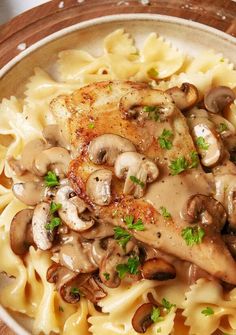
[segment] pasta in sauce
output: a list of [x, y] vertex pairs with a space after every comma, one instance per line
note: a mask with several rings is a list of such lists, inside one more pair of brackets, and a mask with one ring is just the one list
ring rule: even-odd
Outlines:
[[[198, 151], [172, 165], [173, 176], [166, 175], [158, 186], [154, 187], [159, 171], [153, 161], [144, 156], [152, 170], [152, 176], [145, 179], [148, 183], [146, 190], [143, 181], [133, 172], [129, 194], [135, 194], [135, 198], [143, 198], [159, 210], [168, 227], [168, 220], [177, 220], [184, 201], [196, 194], [208, 194], [197, 199], [200, 210], [211, 194], [210, 185], [216, 181], [214, 207], [220, 214], [214, 221], [225, 234], [225, 241], [231, 253], [236, 257], [236, 243], [233, 228], [234, 224], [234, 209], [230, 201], [234, 196], [235, 165], [228, 159], [234, 160], [236, 132], [235, 103], [236, 71], [231, 63], [220, 54], [207, 50], [194, 59], [184, 54], [155, 33], [149, 34], [141, 50], [137, 49], [132, 38], [122, 28], [113, 32], [104, 39], [104, 53], [98, 58], [82, 50], [66, 50], [59, 53], [56, 65], [56, 80], [40, 68], [35, 69], [35, 73], [27, 82], [24, 98], [11, 97], [2, 101], [0, 105], [0, 239], [0, 271], [10, 278], [9, 283], [0, 290], [0, 301], [2, 305], [12, 311], [21, 313], [33, 319], [32, 334], [133, 335], [138, 333], [168, 335], [185, 335], [236, 334], [236, 289], [231, 274], [214, 275], [204, 269], [204, 259], [199, 267], [186, 258], [154, 247], [144, 243], [140, 237], [145, 229], [145, 220], [131, 215], [122, 218], [122, 224], [129, 225], [129, 232], [118, 225], [115, 236], [123, 233], [122, 237], [113, 238], [114, 232], [108, 221], [101, 223], [96, 216], [89, 213], [85, 199], [81, 200], [66, 177], [70, 161], [79, 152], [71, 154], [69, 133], [74, 126], [63, 121], [70, 116], [59, 100], [69, 96], [76, 90], [95, 83], [94, 91], [100, 87], [95, 84], [102, 81], [101, 90], [107, 90], [107, 104], [112, 90], [118, 95], [119, 84], [128, 81], [134, 82], [133, 92], [144, 90], [148, 95], [154, 88], [170, 94], [178, 108], [182, 110], [189, 128], [185, 124], [183, 116], [179, 113], [170, 129], [167, 120], [145, 101], [143, 110], [127, 107], [124, 100], [124, 109], [130, 119], [126, 122], [150, 122], [150, 134], [143, 133], [143, 142], [148, 141], [152, 131], [156, 135], [158, 145], [165, 151], [164, 158], [174, 162], [171, 149], [174, 144], [182, 148], [184, 155], [192, 148], [192, 139], [183, 143], [182, 132], [190, 132]], [[212, 112], [212, 101], [206, 102], [206, 94], [212, 87], [225, 86], [227, 101], [220, 111]], [[106, 269], [99, 272], [100, 279], [89, 275], [97, 271], [105, 250], [111, 249], [116, 253], [119, 246], [119, 261], [111, 273]], [[113, 147], [114, 160], [109, 165], [114, 165], [118, 154], [133, 153], [132, 159], [139, 159], [131, 140], [123, 141], [124, 148], [117, 154]], [[97, 171], [93, 168], [104, 155], [89, 155], [94, 166], [88, 166], [84, 178]], [[89, 131], [99, 131], [99, 123], [96, 118], [85, 118]], [[91, 180], [91, 187], [86, 189], [87, 195], [99, 206], [101, 199], [94, 195], [95, 184]], [[188, 170], [189, 188], [185, 189], [179, 176], [184, 170]], [[182, 101], [177, 87], [182, 87], [182, 92], [191, 91], [190, 101]], [[111, 183], [111, 169], [104, 169], [101, 179]], [[172, 189], [172, 195], [181, 198], [173, 205], [165, 206], [170, 202], [168, 189]], [[197, 240], [185, 242], [200, 244], [205, 235], [199, 227]], [[207, 208], [200, 219], [206, 223], [213, 214]], [[192, 178], [198, 179], [197, 191], [191, 188]], [[77, 287], [75, 268], [77, 272], [84, 272]], [[124, 181], [119, 181], [117, 176], [117, 192], [123, 189]], [[171, 112], [174, 103], [170, 101], [163, 113]], [[68, 219], [68, 213], [72, 213], [76, 207], [76, 220]], [[119, 209], [111, 215], [114, 220], [120, 220]], [[196, 169], [199, 159], [207, 173]], [[111, 200], [106, 192], [102, 200], [107, 205]], [[182, 240], [189, 238], [189, 231], [182, 231]], [[59, 248], [55, 240], [60, 233], [62, 242]], [[47, 169], [51, 156], [55, 158], [51, 167]], [[163, 269], [157, 274], [152, 272], [155, 267]], [[21, 227], [24, 237], [15, 234]], [[230, 223], [225, 228], [226, 212]], [[71, 141], [77, 145], [79, 140], [75, 136]], [[78, 112], [86, 111], [86, 102]], [[77, 228], [83, 239], [78, 242], [78, 237]], [[99, 235], [104, 245], [97, 242]], [[161, 194], [160, 199], [154, 197], [156, 193]], [[122, 93], [128, 88], [121, 85]], [[202, 104], [203, 96], [208, 109]], [[47, 194], [45, 195], [45, 179], [47, 184]], [[95, 145], [93, 137], [88, 140]], [[78, 105], [83, 103], [80, 97]], [[113, 137], [112, 141], [121, 140]], [[68, 220], [67, 225], [61, 223]]]

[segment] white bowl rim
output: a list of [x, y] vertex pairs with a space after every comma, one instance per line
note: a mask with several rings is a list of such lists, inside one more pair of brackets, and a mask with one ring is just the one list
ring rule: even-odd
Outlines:
[[[83, 29], [88, 27], [105, 23], [124, 21], [136, 20], [155, 21], [159, 21], [167, 23], [173, 23], [188, 27], [197, 29], [211, 34], [219, 37], [222, 39], [226, 40], [234, 45], [236, 44], [236, 38], [215, 28], [206, 25], [201, 23], [172, 16], [157, 14], [135, 13], [137, 14], [120, 14], [104, 16], [88, 20], [74, 24], [49, 35], [33, 44], [21, 52], [0, 69], [0, 79], [15, 65], [32, 52], [46, 44], [74, 31]], [[0, 319], [10, 328], [18, 335], [30, 335], [30, 333], [23, 328], [7, 311], [5, 308], [0, 305]]]

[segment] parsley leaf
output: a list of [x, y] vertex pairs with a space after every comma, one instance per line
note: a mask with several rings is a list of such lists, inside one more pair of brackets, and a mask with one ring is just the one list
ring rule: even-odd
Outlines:
[[201, 228], [199, 226], [196, 226], [192, 227], [187, 227], [183, 229], [181, 235], [186, 242], [186, 243], [188, 246], [192, 246], [195, 244], [199, 244], [201, 243], [203, 238], [205, 235], [205, 231]]
[[138, 219], [135, 224], [134, 222], [134, 218], [131, 214], [130, 216], [126, 216], [124, 219], [124, 221], [127, 225], [128, 229], [134, 229], [139, 231], [143, 231], [145, 229], [143, 223], [141, 219]]
[[145, 184], [135, 176], [130, 176], [130, 180], [134, 183], [138, 185], [142, 188], [146, 187], [145, 186]]
[[161, 328], [159, 328], [155, 331], [158, 333], [161, 333]]
[[110, 278], [110, 274], [106, 272], [104, 273], [103, 274], [104, 278], [107, 280], [111, 279]]
[[156, 307], [153, 307], [153, 309], [151, 315], [151, 319], [154, 323], [159, 322], [163, 320], [163, 317], [160, 316], [161, 314], [160, 308]]
[[192, 151], [190, 154], [191, 163], [189, 165], [190, 170], [192, 168], [196, 168], [199, 164], [199, 159], [198, 155], [196, 151]]
[[61, 210], [62, 204], [60, 203], [51, 202], [50, 207], [50, 213], [53, 214], [59, 210], [60, 208]]
[[199, 148], [203, 150], [207, 150], [209, 148], [209, 144], [205, 141], [204, 137], [201, 136], [197, 138], [196, 143]]
[[115, 238], [122, 247], [125, 248], [127, 243], [129, 242], [132, 237], [131, 234], [124, 229], [120, 227], [115, 227], [114, 230], [115, 234], [114, 236]]
[[53, 217], [50, 222], [51, 223], [46, 224], [45, 226], [46, 230], [53, 231], [55, 227], [59, 226], [61, 223], [61, 219], [58, 217]]
[[209, 316], [214, 314], [214, 310], [210, 307], [207, 307], [200, 312], [206, 316]]
[[171, 175], [176, 175], [186, 170], [187, 169], [189, 164], [184, 156], [180, 156], [182, 157], [178, 157], [176, 160], [172, 160], [170, 166], [169, 166], [171, 173]]
[[52, 171], [48, 171], [47, 175], [44, 178], [44, 179], [46, 186], [51, 187], [58, 186], [59, 184], [59, 180], [56, 174], [54, 174], [56, 173]]
[[139, 273], [139, 272], [138, 268], [140, 264], [138, 255], [135, 257], [131, 257], [129, 258], [127, 263], [125, 264], [118, 264], [116, 267], [116, 271], [117, 271], [120, 278], [123, 279], [127, 273], [133, 274], [135, 275]]
[[58, 308], [60, 312], [64, 312], [64, 310], [62, 306], [58, 306], [60, 307]]
[[148, 113], [148, 117], [150, 120], [159, 121], [160, 117], [160, 115], [159, 111], [160, 111], [158, 106], [144, 106], [143, 108], [143, 112]]
[[161, 135], [158, 139], [160, 145], [162, 149], [165, 149], [170, 150], [172, 148], [173, 144], [172, 145], [173, 132], [169, 130], [165, 129], [164, 129]]
[[89, 123], [88, 126], [89, 129], [94, 129], [95, 125], [94, 123]]
[[158, 72], [155, 68], [150, 68], [147, 72], [148, 76], [155, 79], [157, 78], [159, 73]]
[[168, 211], [164, 206], [162, 206], [160, 207], [161, 213], [161, 215], [165, 218], [171, 218], [171, 215]]
[[226, 123], [220, 123], [218, 128], [218, 132], [221, 133], [229, 129], [228, 128], [228, 127]]
[[176, 307], [176, 305], [169, 302], [167, 299], [163, 298], [162, 300], [162, 304], [163, 306], [167, 311], [169, 313], [172, 307]]
[[79, 289], [75, 287], [71, 287], [70, 292], [70, 294], [74, 296], [75, 297], [79, 295], [80, 295], [80, 293]]

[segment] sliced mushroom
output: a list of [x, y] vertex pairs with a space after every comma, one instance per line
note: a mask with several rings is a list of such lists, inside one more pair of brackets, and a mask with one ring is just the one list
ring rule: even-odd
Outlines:
[[146, 261], [145, 261], [143, 265], [141, 270], [143, 278], [151, 280], [156, 280], [161, 281], [173, 279], [176, 277], [176, 270], [174, 266], [162, 259], [158, 258], [153, 258]]
[[79, 216], [85, 208], [84, 205], [83, 201], [76, 196], [73, 189], [69, 186], [62, 186], [57, 192], [55, 198], [55, 203], [59, 203], [63, 206], [58, 211], [58, 213], [61, 218], [66, 224], [70, 228], [73, 230], [80, 232], [89, 229], [92, 225], [93, 227], [94, 221], [92, 220], [86, 221], [82, 220]]
[[62, 177], [66, 175], [71, 158], [69, 153], [66, 149], [59, 147], [54, 147], [49, 149], [45, 150], [38, 154], [35, 158], [34, 164], [35, 166], [34, 170], [37, 175], [42, 176], [46, 175], [47, 171], [51, 169], [58, 175]]
[[[193, 137], [195, 141], [196, 145], [198, 151], [201, 156], [201, 162], [204, 166], [209, 167], [211, 167], [217, 164], [222, 158], [224, 154], [223, 145], [220, 138], [219, 134], [216, 132], [215, 128], [212, 127], [206, 122], [202, 123], [200, 123], [195, 125], [192, 130]], [[198, 143], [198, 139], [203, 137], [204, 141], [204, 145], [202, 146], [201, 147]]]
[[105, 169], [100, 169], [95, 171], [91, 174], [87, 180], [86, 185], [86, 192], [88, 196], [91, 200], [94, 203], [101, 206], [105, 206], [110, 204], [112, 199], [111, 190], [112, 175], [112, 171]]
[[132, 90], [120, 99], [119, 108], [124, 117], [128, 119], [132, 118], [141, 119], [145, 119], [149, 118], [149, 114], [145, 112], [142, 107], [147, 107], [152, 108], [152, 113], [156, 114], [154, 118], [155, 120], [155, 117], [163, 121], [170, 117], [174, 114], [175, 108], [172, 100], [170, 95], [164, 92], [159, 90], [147, 89]]
[[19, 211], [14, 217], [11, 223], [10, 230], [10, 242], [11, 248], [14, 253], [18, 255], [23, 255], [28, 252], [29, 247], [34, 243], [32, 236], [32, 228], [31, 224], [33, 215], [33, 210], [31, 209], [22, 209], [24, 210]]
[[115, 163], [115, 167], [114, 168], [116, 176], [121, 179], [125, 179], [125, 182], [123, 192], [125, 194], [133, 194], [135, 198], [140, 198], [144, 195], [144, 191], [147, 183], [150, 183], [156, 180], [159, 174], [158, 168], [154, 162], [145, 156], [141, 154], [134, 152], [126, 152], [119, 155]]
[[25, 170], [32, 172], [34, 172], [34, 161], [37, 155], [38, 156], [47, 146], [45, 141], [41, 139], [36, 139], [31, 141], [26, 144], [22, 153], [21, 159], [20, 162], [22, 169]]
[[224, 109], [229, 103], [233, 102], [236, 97], [234, 92], [229, 87], [223, 86], [219, 86], [211, 89], [210, 90], [204, 97], [204, 103], [207, 110], [213, 113], [221, 113]]
[[[97, 278], [91, 275], [87, 276], [86, 281], [85, 278], [80, 279], [81, 276], [83, 276], [83, 274], [80, 274], [77, 279], [77, 285], [79, 285], [81, 293], [89, 300], [93, 303], [95, 304], [100, 300], [105, 297], [106, 297], [106, 294], [100, 285], [100, 284]], [[79, 282], [78, 283], [78, 278], [81, 281]], [[83, 279], [83, 283], [81, 282]]]
[[118, 135], [112, 134], [104, 134], [97, 137], [90, 142], [88, 150], [89, 158], [92, 162], [99, 165], [102, 164], [106, 164], [110, 166], [113, 166], [116, 159], [119, 154], [123, 152], [130, 151], [137, 151], [133, 143], [127, 139]]
[[152, 325], [153, 323], [151, 317], [153, 310], [153, 309], [157, 306], [152, 303], [145, 303], [139, 307], [136, 311], [132, 319], [132, 325], [135, 331], [139, 333], [145, 333], [148, 327]]
[[231, 183], [233, 184], [229, 185], [225, 191], [226, 198], [225, 199], [227, 205], [228, 219], [230, 224], [230, 228], [235, 232], [236, 232], [236, 183]]
[[183, 83], [179, 89], [179, 87], [175, 87], [171, 88], [166, 91], [172, 98], [175, 104], [179, 109], [184, 111], [185, 110], [192, 108], [198, 101], [199, 96], [198, 91], [198, 90], [193, 84], [187, 83]]
[[69, 144], [64, 137], [62, 133], [62, 131], [57, 124], [50, 124], [52, 125], [47, 125], [43, 130], [42, 134], [45, 139], [51, 146], [56, 147], [61, 147], [66, 149], [69, 150], [70, 148]]
[[223, 111], [223, 115], [234, 127], [236, 130], [236, 103], [231, 103], [227, 105], [226, 106]]
[[190, 197], [187, 202], [184, 217], [189, 223], [196, 223], [200, 222], [204, 224], [213, 226], [216, 230], [220, 232], [224, 226], [227, 218], [227, 215], [224, 206], [218, 201], [212, 197], [200, 194], [197, 194]]
[[236, 236], [234, 235], [223, 235], [223, 239], [225, 242], [230, 252], [235, 259], [236, 259]]
[[96, 222], [94, 226], [89, 229], [85, 231], [80, 233], [80, 235], [84, 238], [89, 240], [92, 239], [100, 239], [114, 235], [114, 227], [111, 225], [107, 223], [103, 222]]
[[13, 185], [12, 190], [16, 198], [23, 202], [25, 204], [30, 206], [34, 206], [41, 202], [46, 195], [46, 188], [44, 183], [42, 182], [27, 182], [23, 183], [17, 183]]
[[50, 206], [49, 204], [45, 202], [41, 202], [35, 207], [32, 220], [32, 225], [33, 239], [38, 248], [42, 250], [47, 250], [51, 248], [52, 247], [52, 243], [49, 236], [49, 232], [47, 231], [46, 226], [48, 224], [50, 213]]

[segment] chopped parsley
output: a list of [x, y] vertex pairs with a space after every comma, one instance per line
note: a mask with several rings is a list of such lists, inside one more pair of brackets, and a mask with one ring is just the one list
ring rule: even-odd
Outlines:
[[148, 76], [155, 79], [156, 78], [157, 78], [159, 73], [158, 72], [155, 68], [150, 68], [147, 72]]
[[218, 132], [221, 133], [229, 129], [228, 128], [228, 127], [226, 123], [220, 123], [218, 128]]
[[53, 214], [59, 210], [60, 208], [61, 210], [62, 204], [60, 203], [51, 202], [50, 207], [50, 213]]
[[131, 234], [124, 229], [120, 227], [115, 227], [114, 230], [115, 235], [114, 236], [115, 238], [122, 247], [125, 248], [127, 243], [129, 242], [132, 237]]
[[60, 312], [64, 312], [64, 310], [62, 306], [58, 306], [60, 307], [58, 308]]
[[170, 150], [172, 148], [173, 144], [172, 145], [173, 132], [169, 130], [165, 129], [164, 129], [161, 135], [158, 139], [160, 145], [162, 149], [165, 149]]
[[59, 184], [59, 180], [56, 174], [52, 171], [48, 171], [47, 175], [44, 177], [45, 185], [49, 187], [51, 187], [58, 186]]
[[206, 142], [204, 138], [204, 137], [201, 136], [197, 138], [196, 143], [198, 147], [199, 148], [203, 150], [207, 150], [209, 147], [209, 143]]
[[79, 289], [75, 287], [71, 287], [70, 292], [71, 295], [75, 297], [79, 295], [80, 295], [80, 290]]
[[167, 209], [163, 206], [160, 207], [161, 213], [161, 215], [165, 218], [171, 218], [171, 215]]
[[131, 257], [129, 258], [127, 263], [125, 264], [118, 264], [116, 267], [116, 271], [117, 271], [120, 278], [123, 279], [126, 275], [127, 273], [136, 275], [136, 274], [140, 273], [139, 272], [138, 268], [140, 264], [138, 255], [134, 257]]
[[150, 120], [159, 121], [160, 119], [160, 110], [158, 106], [144, 106], [143, 108], [143, 112], [146, 113], [148, 113], [148, 117]]
[[166, 310], [168, 313], [169, 313], [172, 307], [176, 307], [176, 305], [169, 302], [167, 299], [163, 298], [162, 301], [162, 305]]
[[131, 215], [124, 217], [124, 221], [127, 225], [127, 228], [130, 229], [134, 229], [139, 231], [143, 231], [145, 229], [144, 226], [144, 225], [141, 219], [138, 219], [135, 224], [134, 221], [134, 217]]
[[188, 169], [194, 168], [198, 166], [199, 162], [199, 160], [197, 152], [193, 151], [190, 154], [190, 161], [186, 161], [188, 160], [183, 156], [178, 157], [176, 160], [172, 160], [170, 166], [169, 166], [171, 174], [171, 175], [175, 175], [179, 174], [184, 171]]
[[192, 246], [195, 244], [199, 244], [201, 243], [204, 236], [205, 236], [205, 232], [204, 229], [203, 229], [198, 226], [193, 226], [195, 227], [187, 227], [183, 229], [181, 235], [186, 242], [186, 243], [188, 246]]
[[214, 314], [214, 310], [210, 307], [207, 307], [201, 311], [202, 314], [206, 316], [209, 316]]
[[46, 230], [52, 231], [58, 226], [61, 224], [61, 219], [58, 217], [53, 217], [49, 223], [45, 225]]
[[161, 333], [162, 329], [161, 331], [161, 328], [159, 328], [155, 331], [158, 333]]
[[95, 125], [94, 123], [89, 123], [88, 126], [89, 129], [94, 129]]
[[104, 278], [108, 281], [110, 278], [110, 274], [106, 272], [104, 273], [103, 274]]
[[138, 185], [142, 188], [146, 187], [145, 186], [145, 184], [139, 179], [135, 176], [130, 176], [130, 180], [134, 183]]
[[160, 308], [156, 307], [153, 307], [153, 309], [151, 315], [151, 319], [154, 323], [158, 322], [163, 321], [163, 317], [161, 317], [161, 312]]

